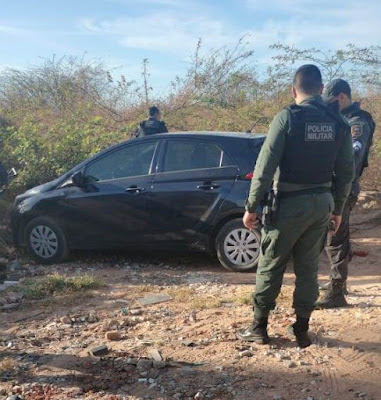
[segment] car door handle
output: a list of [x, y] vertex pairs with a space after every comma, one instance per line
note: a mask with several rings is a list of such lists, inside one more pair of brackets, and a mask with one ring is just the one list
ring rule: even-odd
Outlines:
[[130, 187], [125, 189], [125, 192], [130, 193], [140, 193], [145, 191], [145, 188], [141, 187], [133, 186]]
[[205, 182], [201, 185], [198, 185], [197, 188], [201, 190], [212, 190], [217, 189], [221, 186], [220, 185], [210, 182]]

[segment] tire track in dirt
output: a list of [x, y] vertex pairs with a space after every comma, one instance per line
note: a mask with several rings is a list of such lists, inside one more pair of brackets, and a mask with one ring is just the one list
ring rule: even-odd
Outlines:
[[334, 393], [340, 393], [340, 389], [338, 380], [336, 375], [334, 371], [330, 372], [327, 368], [323, 368], [322, 375], [324, 379], [325, 387], [327, 392]]
[[376, 383], [379, 379], [380, 374], [373, 368], [369, 367], [369, 363], [368, 365], [365, 361], [359, 369], [358, 363], [348, 362], [344, 357], [340, 356], [338, 360], [333, 360], [333, 364], [337, 369], [341, 369], [345, 370], [346, 374], [351, 382], [362, 385], [364, 389], [368, 387], [377, 386]]
[[351, 355], [346, 357], [342, 357], [344, 360], [350, 363], [355, 362], [361, 361], [362, 359], [366, 357], [367, 356], [363, 353], [359, 353], [354, 351], [354, 354]]
[[[321, 369], [323, 380], [323, 386], [325, 387], [325, 391], [331, 393], [336, 394], [340, 394], [344, 393], [347, 386], [348, 380], [344, 375], [340, 377], [345, 379], [341, 381], [337, 378], [337, 374], [334, 369], [332, 365], [318, 364], [319, 369]], [[313, 357], [318, 358], [322, 358], [327, 355], [325, 351], [321, 351], [319, 347], [314, 347], [316, 348], [311, 349], [310, 353]]]
[[[368, 366], [369, 358], [366, 353], [345, 355], [338, 353], [340, 354], [331, 354], [330, 365], [320, 364], [324, 380], [323, 382], [327, 392], [340, 395], [348, 392], [349, 388], [356, 386], [364, 389], [374, 387], [376, 390], [378, 380], [380, 375], [380, 369]], [[328, 353], [318, 348], [311, 349], [311, 355], [318, 357], [323, 357]], [[344, 351], [354, 352], [355, 351], [347, 348]]]
[[[327, 342], [330, 347], [313, 347], [309, 353], [314, 357], [324, 359], [324, 356], [329, 356], [329, 366], [322, 363], [319, 366], [323, 374], [326, 388], [330, 392], [336, 392], [339, 394], [345, 393], [349, 386], [353, 386], [354, 382], [362, 384], [366, 383], [374, 386], [374, 383], [377, 382], [377, 377], [381, 371], [377, 368], [372, 367], [372, 353], [365, 351], [360, 351], [356, 348], [352, 348], [349, 343], [344, 347], [340, 347], [341, 339], [335, 339], [327, 338], [318, 332], [316, 338], [316, 342], [317, 346], [324, 346]], [[355, 332], [358, 327], [353, 323], [346, 327], [346, 331]], [[333, 351], [335, 349], [338, 351]]]

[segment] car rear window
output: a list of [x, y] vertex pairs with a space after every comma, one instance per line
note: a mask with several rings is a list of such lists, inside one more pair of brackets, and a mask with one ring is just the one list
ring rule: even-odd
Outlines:
[[230, 158], [218, 145], [209, 142], [186, 140], [171, 140], [168, 141], [163, 164], [163, 172], [169, 172], [199, 169], [215, 168], [234, 165]]

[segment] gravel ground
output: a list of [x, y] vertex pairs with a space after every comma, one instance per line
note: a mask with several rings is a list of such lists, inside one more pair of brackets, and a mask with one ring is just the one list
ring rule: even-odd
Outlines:
[[[312, 347], [301, 350], [286, 336], [285, 328], [295, 320], [291, 304], [294, 279], [291, 265], [286, 274], [276, 310], [271, 315], [269, 333], [272, 338], [270, 345], [262, 346], [246, 344], [235, 339], [235, 331], [251, 322], [251, 295], [255, 280], [255, 273], [238, 274], [225, 271], [211, 258], [203, 254], [96, 254], [78, 253], [70, 262], [50, 267], [35, 265], [22, 258], [8, 270], [10, 279], [22, 279], [20, 284], [0, 292], [0, 306], [5, 307], [0, 315], [0, 398], [9, 399], [203, 399], [229, 400], [258, 399], [281, 400], [343, 400], [356, 399], [375, 400], [381, 398], [380, 372], [381, 290], [379, 261], [381, 253], [381, 228], [378, 223], [379, 214], [369, 212], [354, 217], [353, 230], [354, 249], [362, 257], [354, 257], [351, 265], [348, 301], [351, 305], [346, 309], [317, 311], [313, 315], [311, 327]], [[25, 287], [25, 277], [38, 281], [50, 274], [59, 274], [68, 277], [89, 276], [104, 284], [96, 289], [56, 295], [46, 295], [36, 301], [20, 290]], [[147, 305], [140, 299], [159, 294], [160, 303]], [[321, 279], [328, 280], [326, 258], [321, 259]]]

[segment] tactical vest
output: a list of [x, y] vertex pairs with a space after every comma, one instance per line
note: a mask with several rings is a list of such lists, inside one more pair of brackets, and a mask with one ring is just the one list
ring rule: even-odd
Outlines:
[[339, 114], [332, 111], [325, 105], [317, 102], [312, 101], [301, 105], [294, 105], [287, 107], [289, 128], [286, 136], [284, 153], [279, 168], [279, 182], [298, 184], [322, 184], [332, 181], [336, 157], [345, 135], [349, 133], [349, 126]]
[[164, 132], [164, 122], [150, 119], [140, 123], [137, 136], [141, 137], [144, 136], [154, 135], [155, 134]]

